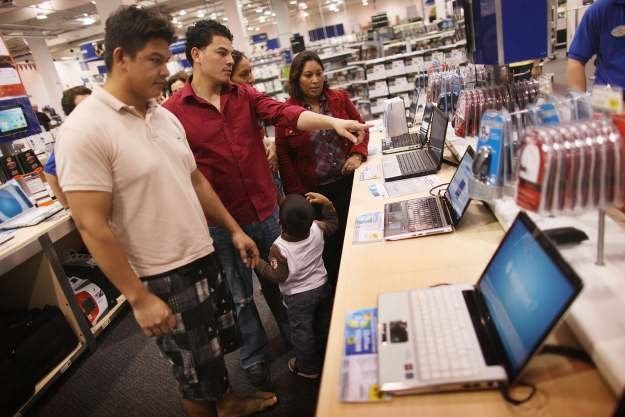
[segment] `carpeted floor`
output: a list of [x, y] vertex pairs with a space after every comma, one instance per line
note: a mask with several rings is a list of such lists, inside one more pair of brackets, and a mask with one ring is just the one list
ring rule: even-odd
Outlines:
[[[169, 365], [159, 354], [154, 341], [143, 336], [138, 327], [130, 310], [126, 309], [114, 322], [99, 339], [100, 344], [94, 354], [83, 356], [27, 413], [25, 417], [184, 417], [180, 406], [176, 383], [169, 369]], [[291, 356], [283, 347], [277, 328], [267, 306], [257, 290], [256, 298], [260, 313], [270, 338], [275, 356], [271, 365], [270, 379], [263, 389], [278, 392], [279, 404], [269, 411], [257, 415], [262, 417], [279, 416], [292, 416], [305, 417], [314, 415], [319, 385], [318, 381], [309, 381], [291, 374], [287, 367], [287, 361]], [[254, 390], [238, 365], [238, 351], [226, 356], [231, 382], [237, 392], [250, 392]]]

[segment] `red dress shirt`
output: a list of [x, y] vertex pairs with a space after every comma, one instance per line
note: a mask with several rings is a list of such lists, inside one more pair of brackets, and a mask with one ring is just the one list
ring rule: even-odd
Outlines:
[[[315, 152], [312, 142], [317, 136], [308, 132], [290, 128], [276, 127], [276, 145], [279, 163], [280, 173], [286, 193], [296, 193], [301, 194], [311, 191], [317, 191], [319, 184], [317, 176], [317, 165], [319, 159]], [[327, 106], [331, 116], [343, 119], [349, 119], [364, 122], [358, 111], [352, 103], [347, 93], [339, 90], [327, 89], [323, 92], [327, 101]], [[344, 145], [344, 155], [361, 154], [363, 162], [368, 157], [368, 150], [369, 132], [366, 131], [363, 142], [357, 145], [351, 143], [345, 140]], [[286, 104], [300, 104], [292, 96]]]
[[262, 139], [259, 135], [260, 120], [276, 126], [295, 128], [300, 114], [304, 111], [302, 107], [279, 102], [249, 86], [230, 83], [223, 86], [220, 100], [221, 112], [205, 100], [195, 94], [189, 81], [184, 86], [162, 105], [169, 110], [178, 118], [184, 127], [188, 141], [199, 169], [211, 184], [229, 212], [239, 224], [243, 225], [267, 219], [276, 207], [277, 196]]

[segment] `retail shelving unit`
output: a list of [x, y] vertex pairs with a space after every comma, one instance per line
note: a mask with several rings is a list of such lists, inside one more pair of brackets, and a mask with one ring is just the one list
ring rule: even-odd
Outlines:
[[74, 349], [40, 380], [36, 383], [34, 393], [20, 408], [15, 415], [20, 416], [74, 363], [79, 356], [87, 350], [94, 351], [97, 347], [96, 339], [126, 305], [125, 298], [121, 295], [114, 306], [93, 325], [87, 321], [77, 302], [58, 255], [68, 249], [77, 249], [84, 246], [69, 214], [63, 211], [35, 226], [18, 229], [14, 238], [0, 246], [0, 303], [5, 309], [38, 308], [49, 305], [58, 307], [74, 332], [78, 341]]

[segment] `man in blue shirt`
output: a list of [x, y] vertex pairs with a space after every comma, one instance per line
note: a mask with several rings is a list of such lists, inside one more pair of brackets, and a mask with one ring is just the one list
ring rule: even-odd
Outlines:
[[576, 90], [586, 91], [585, 65], [592, 56], [596, 54], [596, 84], [608, 84], [625, 89], [625, 0], [598, 0], [586, 11], [576, 32], [568, 53], [567, 76], [569, 87]]

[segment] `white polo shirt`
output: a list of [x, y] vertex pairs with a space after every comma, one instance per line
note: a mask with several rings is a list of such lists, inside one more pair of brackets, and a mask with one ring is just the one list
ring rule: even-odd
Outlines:
[[144, 118], [132, 107], [125, 104], [102, 88], [96, 88], [93, 94], [82, 102], [61, 126], [56, 147], [57, 167], [60, 185], [64, 192], [79, 191], [99, 191], [112, 193], [111, 227], [123, 246], [131, 265], [140, 276], [154, 275], [185, 265], [214, 251], [203, 210], [192, 185], [190, 174], [196, 169], [195, 160], [187, 142], [183, 127], [175, 116], [155, 102], [151, 102]]

